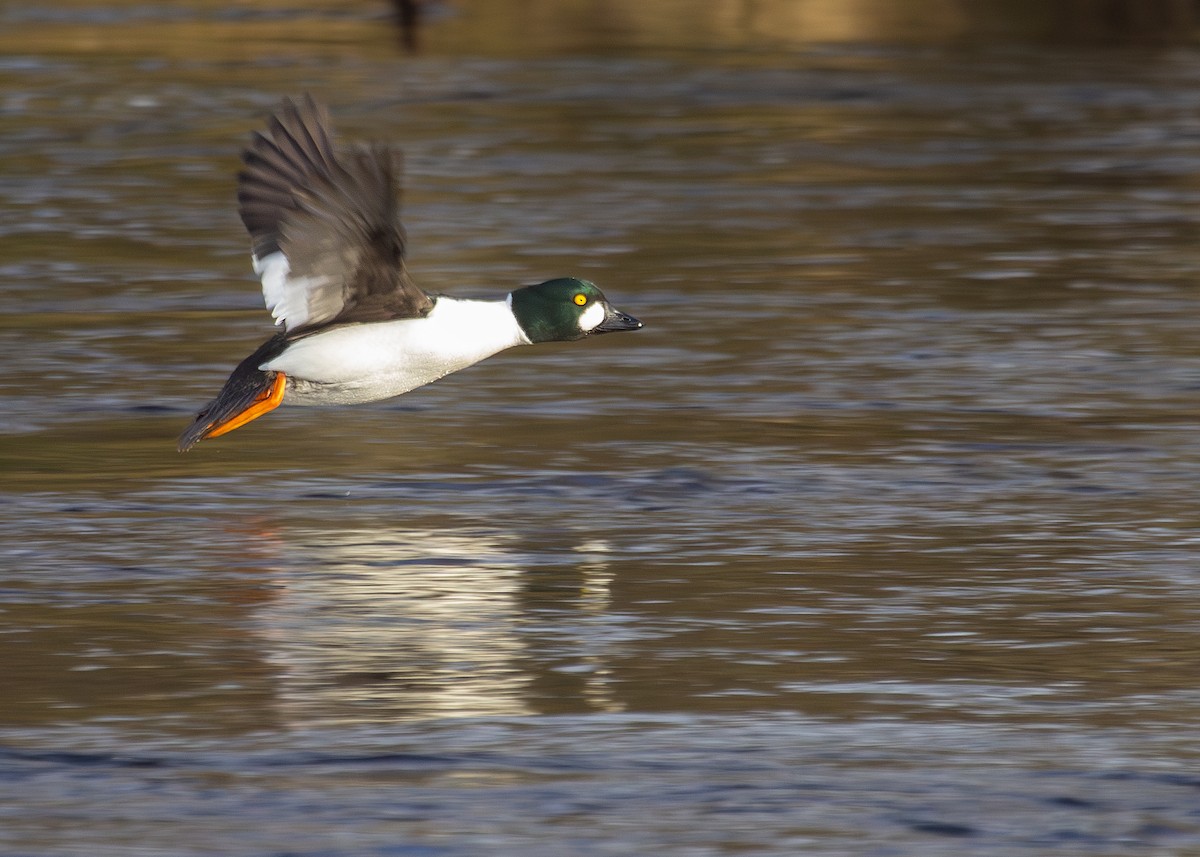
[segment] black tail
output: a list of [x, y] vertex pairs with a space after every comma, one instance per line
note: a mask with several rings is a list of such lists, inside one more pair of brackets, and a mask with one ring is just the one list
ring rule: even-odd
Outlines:
[[241, 362], [228, 378], [219, 394], [200, 411], [189, 428], [180, 435], [177, 448], [181, 452], [186, 451], [250, 407], [272, 387], [277, 373], [259, 369], [260, 365], [278, 355], [287, 344], [284, 334], [279, 334], [266, 342], [250, 356]]

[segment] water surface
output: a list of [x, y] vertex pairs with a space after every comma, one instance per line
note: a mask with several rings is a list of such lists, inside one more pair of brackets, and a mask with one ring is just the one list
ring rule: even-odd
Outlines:
[[[428, 24], [425, 52], [405, 56], [373, 12], [315, 18], [290, 10], [218, 15], [200, 4], [170, 20], [115, 3], [103, 14], [67, 3], [9, 15], [0, 67], [0, 401], [0, 554], [3, 558], [0, 851], [20, 855], [937, 854], [1189, 854], [1199, 849], [1197, 535], [1197, 234], [1200, 52], [1072, 51], [723, 42], [724, 46], [521, 51], [471, 42], [462, 17]], [[565, 273], [588, 277], [648, 326], [639, 334], [513, 352], [387, 404], [334, 410], [285, 409], [181, 457], [173, 438], [269, 329], [232, 200], [238, 150], [279, 97], [309, 88], [329, 103], [344, 135], [403, 144], [412, 271], [429, 290], [481, 296]]]

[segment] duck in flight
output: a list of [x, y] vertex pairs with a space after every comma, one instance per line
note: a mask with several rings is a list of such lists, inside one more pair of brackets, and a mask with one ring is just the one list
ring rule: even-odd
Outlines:
[[594, 334], [641, 329], [642, 322], [614, 308], [594, 284], [577, 278], [561, 278], [514, 290], [500, 300], [472, 300], [425, 293], [410, 278], [405, 267], [405, 238], [399, 215], [399, 153], [380, 145], [335, 150], [327, 112], [306, 95], [296, 103], [288, 99], [244, 153], [238, 188], [239, 214], [251, 236], [253, 269], [260, 276], [266, 305], [281, 330], [236, 367], [215, 399], [205, 406], [179, 440], [180, 451], [238, 428], [283, 404], [332, 405], [365, 403], [399, 396], [516, 345], [578, 340]]

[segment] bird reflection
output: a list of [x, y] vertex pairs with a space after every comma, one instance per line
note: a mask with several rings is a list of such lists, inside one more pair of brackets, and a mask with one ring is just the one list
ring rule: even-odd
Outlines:
[[[383, 527], [291, 533], [284, 548], [288, 570], [277, 577], [278, 596], [259, 605], [255, 618], [268, 662], [275, 673], [278, 704], [284, 721], [349, 720], [476, 716], [519, 716], [543, 710], [538, 700], [547, 663], [561, 662], [564, 649], [584, 686], [575, 688], [584, 709], [611, 708], [606, 670], [579, 640], [564, 640], [562, 622], [546, 635], [539, 633], [539, 605], [532, 605], [528, 582], [530, 557], [509, 533], [466, 529], [435, 529], [401, 532]], [[610, 576], [604, 544], [582, 539], [572, 550], [573, 610], [586, 614], [604, 611], [609, 599]], [[545, 658], [548, 639], [555, 653]]]

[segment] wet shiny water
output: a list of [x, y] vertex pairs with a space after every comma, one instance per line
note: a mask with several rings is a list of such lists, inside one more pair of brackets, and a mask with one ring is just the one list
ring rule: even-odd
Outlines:
[[[0, 54], [0, 633], [0, 851], [13, 854], [498, 855], [752, 854], [891, 855], [1191, 854], [1200, 849], [1198, 429], [1200, 277], [1200, 52], [760, 45], [757, 49], [657, 49], [653, 31], [625, 51], [521, 50], [461, 34], [462, 17], [430, 25], [425, 53], [404, 57], [373, 15], [176, 12], [55, 6], [6, 14]], [[649, 326], [641, 333], [513, 352], [387, 404], [338, 410], [286, 409], [181, 457], [173, 438], [268, 329], [232, 200], [238, 149], [281, 95], [305, 89], [327, 99], [345, 136], [397, 140], [406, 151], [412, 271], [428, 289], [484, 295], [564, 273], [586, 276]]]

